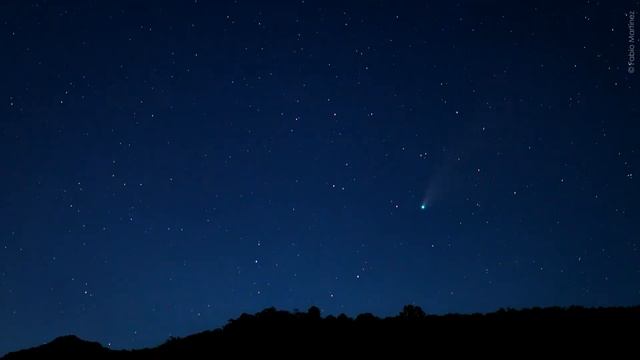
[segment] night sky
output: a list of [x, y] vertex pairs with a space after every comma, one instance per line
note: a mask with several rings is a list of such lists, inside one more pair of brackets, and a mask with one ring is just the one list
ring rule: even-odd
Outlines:
[[271, 306], [291, 310], [317, 305], [326, 314], [373, 312], [381, 317], [398, 313], [404, 304], [418, 304], [428, 313], [492, 311], [501, 307], [630, 305], [640, 303], [640, 173], [640, 74], [628, 72], [629, 11], [640, 11], [638, 1], [471, 1], [467, 2], [395, 1], [7, 1], [0, 6], [0, 354], [71, 333], [116, 348], [153, 346], [169, 338], [224, 325], [228, 319]]

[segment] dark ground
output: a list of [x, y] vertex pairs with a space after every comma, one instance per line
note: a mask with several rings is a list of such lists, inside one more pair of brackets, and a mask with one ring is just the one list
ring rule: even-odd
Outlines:
[[171, 338], [155, 348], [132, 350], [110, 350], [95, 342], [84, 341], [73, 335], [60, 337], [44, 345], [7, 354], [1, 359], [61, 359], [76, 358], [99, 359], [146, 359], [173, 358], [177, 359], [210, 358], [255, 354], [259, 355], [308, 357], [322, 355], [336, 357], [342, 354], [409, 356], [444, 355], [507, 355], [511, 357], [521, 357], [534, 354], [551, 357], [563, 354], [597, 356], [637, 356], [637, 340], [640, 333], [640, 307], [612, 308], [536, 308], [521, 310], [502, 309], [494, 313], [462, 315], [455, 314], [438, 316], [425, 314], [420, 307], [408, 305], [395, 317], [379, 318], [371, 314], [360, 314], [354, 319], [345, 315], [322, 317], [317, 307], [312, 307], [306, 312], [289, 312], [268, 308], [254, 315], [243, 314], [220, 329], [194, 334], [183, 338]]

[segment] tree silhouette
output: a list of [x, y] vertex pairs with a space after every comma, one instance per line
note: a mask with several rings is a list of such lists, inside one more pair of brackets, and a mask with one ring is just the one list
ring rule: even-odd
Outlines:
[[403, 319], [414, 320], [420, 320], [426, 317], [426, 313], [421, 309], [421, 307], [413, 305], [405, 305], [399, 315], [399, 317]]
[[[379, 357], [382, 350], [391, 351], [395, 358], [402, 357], [399, 351], [407, 351], [406, 355], [430, 355], [441, 349], [476, 356], [478, 349], [505, 350], [506, 346], [530, 350], [546, 347], [554, 352], [562, 348], [574, 351], [586, 346], [599, 346], [608, 351], [615, 349], [626, 349], [632, 353], [640, 333], [640, 307], [618, 308], [536, 308], [520, 310], [502, 309], [494, 313], [484, 314], [428, 316], [418, 305], [406, 305], [396, 317], [379, 318], [370, 313], [359, 314], [355, 320], [344, 314], [322, 318], [319, 307], [312, 306], [305, 312], [287, 312], [271, 307], [255, 314], [243, 314], [220, 329], [202, 332], [182, 338], [172, 337], [156, 348], [127, 351], [106, 349], [98, 343], [84, 341], [74, 336], [65, 336], [39, 347], [7, 354], [2, 360], [23, 359], [73, 359], [77, 358], [98, 359], [207, 359], [259, 354], [264, 356], [273, 355], [280, 357], [284, 354], [299, 357], [311, 348], [315, 355], [333, 356], [346, 350]], [[609, 354], [611, 358], [622, 357]]]
[[311, 306], [308, 310], [307, 312], [307, 316], [311, 319], [316, 320], [320, 320], [321, 318], [321, 312], [319, 308], [315, 306]]

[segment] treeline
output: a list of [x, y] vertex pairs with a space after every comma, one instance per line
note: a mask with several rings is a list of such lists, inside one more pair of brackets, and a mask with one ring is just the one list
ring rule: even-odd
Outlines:
[[[516, 356], [543, 351], [573, 351], [593, 354], [591, 350], [608, 351], [607, 356], [626, 349], [634, 349], [640, 334], [640, 307], [598, 308], [569, 307], [535, 308], [521, 310], [505, 309], [485, 314], [470, 314], [428, 315], [418, 306], [406, 305], [398, 315], [384, 318], [367, 313], [351, 318], [345, 315], [323, 317], [319, 308], [311, 307], [305, 312], [292, 312], [268, 308], [256, 314], [242, 314], [239, 318], [230, 320], [224, 327], [180, 338], [173, 337], [157, 347], [137, 350], [109, 350], [97, 343], [84, 341], [74, 336], [65, 336], [39, 347], [8, 354], [2, 359], [65, 358], [118, 359], [209, 359], [248, 355], [293, 356], [301, 358], [323, 356], [339, 357], [343, 354], [406, 356], [413, 354], [439, 354], [444, 351], [448, 354], [472, 355], [485, 352], [503, 352]], [[517, 349], [518, 353], [510, 353], [511, 349]]]

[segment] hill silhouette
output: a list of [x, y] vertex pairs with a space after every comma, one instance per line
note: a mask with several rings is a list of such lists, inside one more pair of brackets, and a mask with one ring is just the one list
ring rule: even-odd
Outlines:
[[69, 359], [73, 358], [100, 359], [210, 359], [231, 354], [240, 355], [254, 354], [305, 357], [324, 355], [336, 357], [342, 354], [393, 354], [397, 355], [422, 354], [440, 354], [445, 351], [449, 354], [509, 353], [514, 356], [522, 356], [534, 353], [551, 355], [563, 353], [596, 355], [596, 350], [604, 355], [625, 354], [629, 351], [637, 352], [636, 344], [640, 334], [640, 306], [600, 308], [569, 307], [535, 308], [521, 310], [503, 309], [493, 313], [460, 315], [428, 315], [418, 306], [406, 305], [397, 316], [380, 318], [366, 312], [353, 318], [343, 315], [322, 317], [319, 307], [311, 307], [307, 312], [291, 312], [268, 308], [254, 315], [243, 314], [221, 328], [180, 338], [172, 337], [158, 347], [134, 350], [110, 350], [95, 342], [84, 341], [75, 336], [62, 336], [44, 345], [7, 354], [2, 360], [31, 359]]

